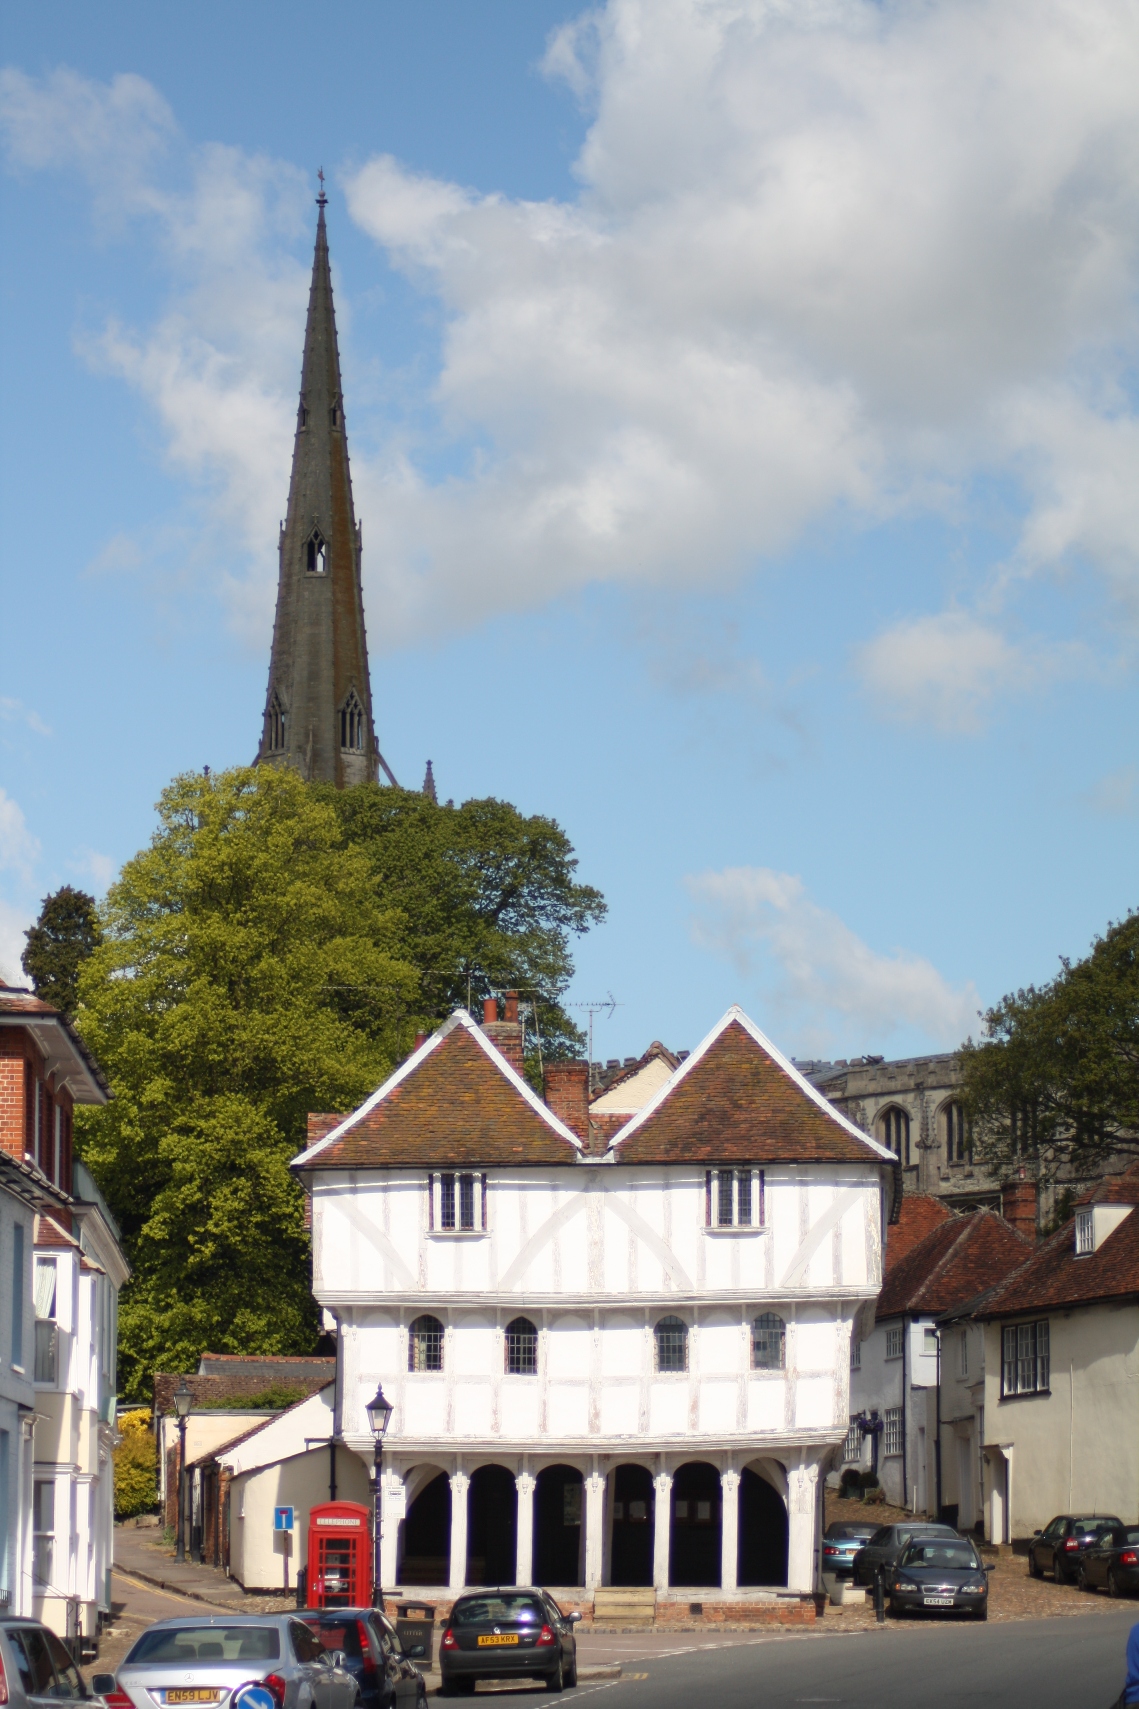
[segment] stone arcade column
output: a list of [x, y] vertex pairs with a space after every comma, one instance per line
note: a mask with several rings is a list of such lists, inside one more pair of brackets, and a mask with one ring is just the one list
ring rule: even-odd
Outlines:
[[668, 1589], [670, 1574], [671, 1497], [673, 1479], [671, 1473], [661, 1472], [654, 1478], [655, 1498], [654, 1525], [654, 1551], [653, 1584], [656, 1589]]
[[732, 1590], [737, 1589], [738, 1573], [738, 1535], [740, 1474], [731, 1468], [721, 1471], [722, 1510], [721, 1571], [721, 1589]]
[[606, 1498], [606, 1477], [595, 1470], [584, 1479], [585, 1561], [585, 1587], [591, 1591], [603, 1584]]
[[456, 1593], [465, 1586], [467, 1559], [468, 1517], [468, 1496], [470, 1477], [459, 1468], [450, 1476], [451, 1506], [451, 1552], [449, 1589]]
[[381, 1477], [382, 1521], [381, 1552], [381, 1579], [384, 1590], [388, 1591], [396, 1586], [400, 1524], [406, 1516], [406, 1491], [402, 1475], [398, 1471], [384, 1470]]
[[535, 1477], [527, 1472], [518, 1472], [515, 1477], [517, 1496], [516, 1546], [516, 1584], [527, 1585], [533, 1581], [533, 1533]]
[[806, 1593], [813, 1592], [816, 1584], [816, 1564], [815, 1559], [817, 1528], [816, 1506], [819, 1492], [819, 1466], [817, 1461], [809, 1461], [797, 1467], [788, 1466], [788, 1588]]

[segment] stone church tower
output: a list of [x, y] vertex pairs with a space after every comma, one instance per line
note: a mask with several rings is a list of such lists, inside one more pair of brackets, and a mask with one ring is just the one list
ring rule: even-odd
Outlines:
[[395, 782], [378, 751], [374, 733], [361, 583], [362, 538], [354, 514], [322, 189], [319, 211], [287, 514], [279, 539], [279, 583], [266, 704], [258, 763], [293, 765], [306, 780], [331, 782], [341, 787], [377, 779], [378, 766]]

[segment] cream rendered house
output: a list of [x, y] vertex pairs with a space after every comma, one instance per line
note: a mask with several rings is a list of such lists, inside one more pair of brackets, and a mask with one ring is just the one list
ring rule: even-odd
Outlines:
[[383, 1449], [383, 1580], [385, 1587], [539, 1580], [569, 1586], [641, 1585], [680, 1600], [695, 1586], [750, 1601], [807, 1595], [818, 1583], [822, 1483], [847, 1434], [851, 1333], [876, 1300], [895, 1175], [891, 1154], [837, 1113], [735, 1007], [610, 1140], [592, 1131], [583, 1064], [577, 1112], [563, 1082], [555, 1116], [500, 1051], [503, 1023], [482, 1029], [459, 1010], [352, 1116], [310, 1118], [311, 1146], [294, 1163], [312, 1197], [314, 1291], [339, 1339], [335, 1435], [368, 1466], [374, 1450], [364, 1408], [380, 1382], [395, 1411]]

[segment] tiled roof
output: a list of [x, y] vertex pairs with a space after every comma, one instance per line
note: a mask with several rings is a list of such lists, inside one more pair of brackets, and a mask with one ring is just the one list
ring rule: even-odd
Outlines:
[[945, 1202], [930, 1195], [907, 1194], [902, 1200], [897, 1221], [888, 1227], [885, 1260], [885, 1274], [889, 1275], [897, 1263], [902, 1259], [935, 1228], [955, 1214]]
[[[319, 1388], [314, 1388], [311, 1392], [277, 1412], [270, 1417], [259, 1421], [212, 1448], [194, 1460], [188, 1461], [188, 1467], [203, 1467], [215, 1464], [219, 1457], [227, 1454], [244, 1442], [275, 1424], [288, 1413], [305, 1404], [312, 1398], [312, 1394], [320, 1392]], [[333, 1384], [325, 1381], [320, 1388], [331, 1388]]]
[[309, 1118], [309, 1148], [294, 1161], [293, 1167], [346, 1168], [393, 1165], [574, 1165], [582, 1154], [578, 1140], [537, 1097], [465, 1012], [459, 1010], [350, 1117], [315, 1115]]
[[66, 1249], [79, 1247], [79, 1242], [53, 1217], [39, 1215], [35, 1218], [33, 1244], [34, 1248], [51, 1247]]
[[170, 1413], [173, 1409], [173, 1397], [175, 1391], [184, 1380], [193, 1395], [193, 1411], [220, 1410], [219, 1402], [249, 1400], [264, 1394], [271, 1388], [304, 1391], [305, 1398], [327, 1385], [335, 1374], [335, 1357], [321, 1361], [322, 1369], [309, 1375], [268, 1379], [263, 1375], [247, 1376], [202, 1376], [198, 1374], [156, 1373], [153, 1378], [154, 1416]]
[[632, 1118], [613, 1143], [618, 1163], [715, 1161], [874, 1162], [894, 1162], [893, 1156], [839, 1113], [763, 1035], [736, 1005], [642, 1111]]
[[[72, 1092], [78, 1102], [105, 1102], [111, 1095], [105, 1076], [72, 1024], [62, 1012], [38, 998], [30, 991], [0, 984], [0, 1018], [25, 1019], [31, 1027], [42, 1027], [45, 1023], [57, 1028], [64, 1036], [63, 1048], [65, 1055], [78, 1062], [89, 1078], [89, 1089], [72, 1083]], [[81, 1095], [85, 1089], [95, 1094], [94, 1098]]]
[[1082, 1205], [1094, 1203], [1139, 1204], [1139, 1161], [1119, 1174], [1106, 1176], [1090, 1191], [1076, 1202]]
[[1030, 1242], [994, 1211], [980, 1210], [943, 1220], [889, 1269], [877, 1303], [876, 1315], [878, 1322], [906, 1314], [939, 1314], [975, 1297], [1019, 1268], [1033, 1249]]
[[1036, 1248], [1030, 1259], [985, 1298], [975, 1315], [986, 1318], [1112, 1299], [1139, 1297], [1139, 1210], [1133, 1210], [1093, 1253], [1081, 1256], [1075, 1254], [1074, 1218]]

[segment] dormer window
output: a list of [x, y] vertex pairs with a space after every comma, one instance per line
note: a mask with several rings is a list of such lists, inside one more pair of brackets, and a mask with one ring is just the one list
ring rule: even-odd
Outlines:
[[286, 715], [278, 695], [274, 691], [267, 714], [268, 747], [270, 751], [283, 751], [286, 745]]
[[364, 748], [364, 710], [354, 688], [349, 693], [340, 711], [340, 745], [343, 752], [362, 752]]
[[324, 574], [326, 570], [326, 544], [319, 531], [314, 531], [306, 545], [306, 569], [309, 574]]
[[1092, 1208], [1077, 1211], [1075, 1229], [1075, 1255], [1087, 1255], [1093, 1253], [1095, 1249], [1094, 1213]]

